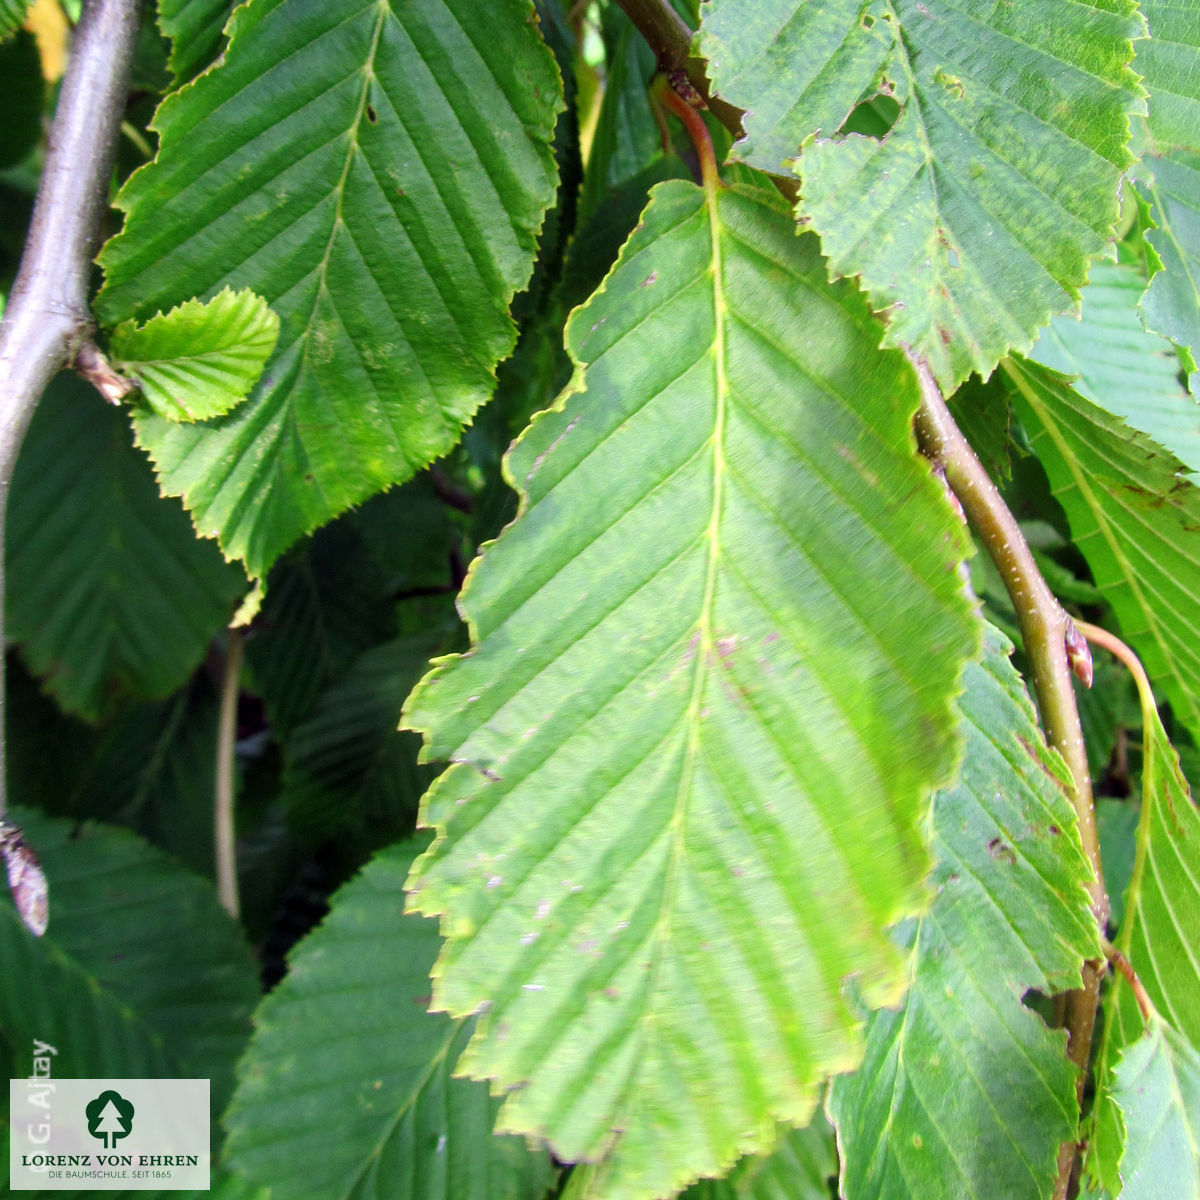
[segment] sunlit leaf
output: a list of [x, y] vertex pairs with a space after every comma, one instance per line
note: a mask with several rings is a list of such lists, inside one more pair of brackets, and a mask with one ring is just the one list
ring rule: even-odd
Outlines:
[[[843, 0], [815, 5], [796, 0], [765, 0], [749, 8], [738, 0], [708, 0], [701, 38], [716, 89], [726, 100], [746, 110], [747, 141], [734, 150], [754, 166], [777, 172], [793, 164], [803, 180], [798, 215], [819, 233], [833, 273], [859, 277], [877, 310], [887, 310], [887, 344], [912, 344], [926, 357], [947, 391], [974, 370], [986, 376], [1009, 349], [1024, 350], [1052, 313], [1073, 310], [1092, 259], [1106, 253], [1117, 214], [1119, 177], [1128, 162], [1129, 117], [1144, 105], [1129, 62], [1143, 25], [1131, 0], [1095, 5], [1043, 0], [1013, 4], [953, 4], [945, 0]], [[900, 104], [899, 117], [885, 138], [838, 134], [858, 99], [880, 91]]]
[[406, 722], [428, 733], [428, 756], [454, 762], [428, 796], [422, 819], [441, 834], [413, 874], [419, 910], [440, 915], [448, 941], [435, 972], [435, 1003], [457, 1015], [487, 1009], [459, 1068], [509, 1090], [498, 1127], [543, 1136], [563, 1160], [592, 1160], [585, 1196], [658, 1197], [775, 1143], [778, 1122], [806, 1123], [827, 1073], [855, 1066], [863, 1050], [857, 1015], [843, 989], [850, 974], [873, 1003], [898, 999], [905, 973], [885, 927], [925, 905], [924, 811], [931, 787], [945, 780], [956, 755], [952, 699], [979, 632], [957, 574], [962, 530], [914, 445], [915, 379], [903, 357], [875, 355], [876, 325], [849, 285], [828, 285], [814, 237], [797, 239], [788, 210], [772, 191], [661, 183], [612, 275], [568, 326], [568, 344], [582, 368], [574, 390], [532, 424], [506, 462], [524, 498], [519, 518], [475, 566], [462, 602], [477, 648], [437, 669], [413, 695]]

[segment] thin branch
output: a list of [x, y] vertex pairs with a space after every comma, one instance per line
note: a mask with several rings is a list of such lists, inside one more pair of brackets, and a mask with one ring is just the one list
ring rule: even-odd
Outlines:
[[237, 710], [244, 641], [244, 629], [229, 628], [220, 703], [215, 779], [214, 826], [218, 899], [235, 920], [239, 915], [239, 902], [236, 857], [235, 786], [235, 749], [237, 737]]
[[[656, 55], [659, 70], [668, 75], [684, 70], [693, 87], [716, 117], [735, 137], [740, 136], [742, 111], [714, 95], [707, 79], [705, 60], [691, 55], [693, 31], [665, 0], [617, 0], [619, 5]], [[794, 201], [796, 194], [796, 180], [781, 180], [781, 187]]]
[[[3, 529], [8, 490], [22, 440], [37, 403], [54, 373], [71, 362], [93, 333], [88, 301], [90, 270], [99, 239], [139, 21], [140, 0], [89, 0], [74, 34], [24, 253], [0, 326], [0, 615], [3, 611]], [[0, 814], [5, 810], [3, 744], [0, 736]], [[3, 718], [2, 676], [0, 672], [0, 723]]]
[[[1089, 887], [1090, 906], [1101, 935], [1106, 927], [1110, 908], [1104, 885], [1088, 764], [1071, 678], [1073, 671], [1090, 680], [1091, 664], [1074, 623], [1055, 598], [1038, 569], [1014, 517], [951, 416], [927, 361], [906, 347], [907, 356], [918, 373], [922, 398], [915, 425], [922, 450], [941, 467], [1001, 576], [1016, 611], [1048, 744], [1064, 757], [1072, 777], [1071, 800], [1076, 813], [1082, 845], [1094, 872]], [[1065, 1010], [1069, 1058], [1077, 1069], [1077, 1100], [1082, 1101], [1104, 970], [1103, 959], [1084, 962], [1081, 987], [1067, 994]], [[1063, 1200], [1068, 1193], [1077, 1147], [1068, 1143], [1060, 1151], [1054, 1200]]]

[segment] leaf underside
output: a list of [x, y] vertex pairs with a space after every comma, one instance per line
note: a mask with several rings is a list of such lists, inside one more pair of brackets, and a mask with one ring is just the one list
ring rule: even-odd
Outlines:
[[1142, 185], [1143, 192], [1152, 203], [1152, 218], [1158, 227], [1145, 234], [1162, 263], [1162, 269], [1153, 276], [1141, 304], [1141, 313], [1146, 328], [1169, 338], [1187, 355], [1193, 393], [1197, 392], [1195, 376], [1196, 361], [1200, 354], [1200, 154], [1178, 152], [1171, 155], [1145, 160], [1153, 172], [1153, 181]]
[[516, 1139], [490, 1136], [497, 1105], [481, 1084], [451, 1078], [452, 1067], [471, 1025], [427, 1012], [429, 971], [439, 944], [435, 923], [403, 914], [405, 878], [421, 840], [387, 848], [332, 900], [330, 917], [292, 955], [288, 976], [258, 1009], [255, 1036], [239, 1068], [239, 1085], [227, 1118], [230, 1162], [253, 1180], [269, 1185], [276, 1200], [329, 1196], [360, 1200], [389, 1194], [411, 1200], [542, 1200], [553, 1180], [553, 1168], [544, 1152], [528, 1150]]
[[1157, 1200], [1169, 1196], [1174, 1200], [1198, 1200], [1200, 1196], [1200, 1054], [1195, 1045], [1157, 1017], [1151, 1021], [1144, 1037], [1126, 1051], [1116, 1069], [1116, 1099], [1126, 1113], [1127, 1145], [1121, 1173], [1125, 1183], [1119, 1200]]
[[538, 230], [556, 189], [550, 141], [562, 96], [558, 72], [526, 2], [478, 5], [471, 0], [417, 6], [394, 0], [263, 0], [236, 10], [222, 63], [164, 100], [155, 119], [161, 146], [156, 160], [133, 176], [118, 200], [127, 213], [125, 228], [101, 253], [107, 279], [96, 306], [107, 324], [146, 318], [192, 296], [211, 297], [224, 287], [248, 288], [264, 297], [281, 318], [280, 343], [251, 399], [224, 418], [190, 429], [148, 414], [137, 421], [138, 440], [152, 456], [165, 492], [183, 496], [199, 527], [259, 576], [288, 544], [351, 505], [407, 477], [450, 448], [494, 385], [494, 369], [516, 340], [507, 304], [530, 275]]
[[[1173, 1031], [1170, 1041], [1189, 1044], [1194, 1058], [1200, 1048], [1200, 818], [1176, 754], [1150, 701], [1143, 704], [1144, 719], [1142, 781], [1143, 793], [1137, 857], [1125, 901], [1119, 945], [1134, 968], [1157, 1012]], [[1149, 1120], [1135, 1090], [1121, 1082], [1131, 1068], [1127, 1061], [1142, 1031], [1142, 1020], [1129, 986], [1118, 977], [1106, 1004], [1104, 1032], [1097, 1065], [1097, 1117], [1090, 1150], [1090, 1167], [1111, 1191], [1118, 1191], [1117, 1164], [1127, 1185], [1134, 1178], [1134, 1167], [1122, 1159], [1128, 1126], [1134, 1139], [1146, 1136]], [[1116, 1084], [1110, 1074], [1120, 1051], [1125, 1055], [1116, 1065]], [[1194, 1162], [1200, 1162], [1200, 1152], [1194, 1152]]]
[[1144, 275], [1132, 265], [1099, 263], [1094, 266], [1079, 318], [1057, 317], [1042, 331], [1029, 357], [1063, 374], [1077, 376], [1074, 389], [1102, 408], [1121, 418], [1175, 454], [1192, 472], [1200, 472], [1200, 406], [1179, 380], [1181, 361], [1169, 342], [1144, 328], [1137, 309], [1145, 291]]
[[979, 634], [956, 573], [963, 537], [911, 439], [916, 380], [902, 357], [876, 354], [876, 325], [848, 285], [829, 286], [813, 237], [797, 239], [789, 213], [771, 192], [738, 186], [706, 194], [687, 182], [662, 183], [604, 287], [571, 319], [567, 345], [585, 369], [557, 407], [535, 419], [506, 462], [523, 499], [521, 516], [475, 566], [463, 602], [477, 649], [436, 669], [411, 698], [406, 723], [428, 734], [427, 755], [455, 762], [427, 798], [422, 819], [442, 835], [414, 870], [415, 906], [441, 918], [446, 946], [435, 971], [435, 1003], [457, 1015], [487, 1009], [459, 1069], [510, 1089], [498, 1127], [544, 1136], [563, 1160], [591, 1162], [589, 1197], [658, 1197], [775, 1144], [778, 1123], [808, 1121], [826, 1074], [854, 1066], [862, 1050], [858, 1022], [842, 988], [850, 974], [873, 1003], [897, 999], [904, 977], [884, 927], [924, 905], [922, 816], [930, 788], [946, 778], [956, 756], [952, 696]]
[[[1130, 62], [1142, 25], [1132, 0], [1097, 6], [1053, 0], [1003, 5], [942, 0], [841, 0], [817, 5], [785, 0], [755, 4], [753, 17], [739, 0], [710, 0], [704, 11], [702, 49], [709, 58], [715, 88], [726, 100], [748, 111], [745, 140], [733, 152], [752, 165], [777, 173], [793, 164], [803, 180], [798, 215], [819, 233], [834, 274], [859, 277], [876, 310], [888, 310], [887, 344], [911, 344], [927, 358], [947, 392], [974, 370], [986, 376], [1008, 350], [1028, 348], [1036, 329], [1053, 314], [1074, 308], [1091, 259], [1105, 253], [1117, 215], [1119, 178], [1128, 162], [1129, 116], [1144, 110]], [[900, 103], [899, 118], [883, 139], [838, 132], [860, 98], [881, 92]]]
[[1035, 451], [1070, 522], [1072, 535], [1128, 640], [1140, 656], [1150, 676], [1195, 737], [1200, 737], [1200, 616], [1195, 601], [1200, 592], [1200, 491], [1186, 476], [1177, 458], [1077, 394], [1061, 377], [1035, 364], [1009, 359], [1005, 369], [1014, 385], [1013, 398]]
[[910, 956], [911, 983], [902, 1008], [874, 1013], [868, 1028], [866, 1060], [855, 1074], [834, 1082], [831, 1106], [843, 1154], [842, 1194], [849, 1200], [926, 1200], [1002, 1196], [1007, 1200], [1039, 1200], [1050, 1193], [1059, 1145], [1076, 1135], [1075, 1073], [1066, 1057], [1064, 1035], [1049, 1030], [1021, 998], [1030, 987], [1048, 994], [1077, 984], [1083, 960], [1100, 954], [1086, 891], [1090, 870], [1079, 841], [1075, 817], [1063, 788], [1070, 780], [1063, 763], [1045, 747], [1025, 688], [1008, 660], [1007, 640], [992, 629], [984, 663], [969, 666], [960, 705], [966, 749], [961, 779], [934, 800], [935, 899], [929, 913], [901, 928]]
[[1175, 147], [1200, 151], [1200, 74], [1196, 71], [1200, 60], [1200, 4], [1195, 0], [1140, 0], [1139, 6], [1146, 19], [1149, 37], [1137, 42], [1135, 68], [1143, 77], [1150, 95], [1147, 125], [1155, 146], [1161, 151]]

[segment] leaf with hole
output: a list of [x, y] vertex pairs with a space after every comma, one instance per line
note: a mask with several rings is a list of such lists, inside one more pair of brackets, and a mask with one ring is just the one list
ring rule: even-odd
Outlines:
[[[1036, 330], [1054, 313], [1075, 309], [1091, 260], [1107, 252], [1118, 212], [1118, 185], [1128, 163], [1129, 118], [1144, 108], [1130, 60], [1143, 24], [1131, 0], [1096, 6], [1045, 0], [1017, 4], [957, 5], [941, 0], [844, 0], [820, 4], [775, 0], [755, 4], [752, 17], [740, 0], [707, 0], [700, 47], [709, 57], [714, 86], [724, 99], [747, 110], [746, 139], [734, 152], [761, 169], [778, 172], [793, 163], [802, 180], [798, 217], [819, 233], [833, 273], [859, 278], [876, 309], [886, 312], [888, 345], [910, 344], [929, 360], [942, 387], [950, 391], [973, 370], [987, 376], [1006, 351], [1028, 349]], [[883, 139], [839, 131], [860, 98], [881, 93], [899, 102], [899, 117]]]

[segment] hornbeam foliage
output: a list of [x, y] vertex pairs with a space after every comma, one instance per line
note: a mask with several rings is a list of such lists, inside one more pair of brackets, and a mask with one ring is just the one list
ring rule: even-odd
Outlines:
[[[213, 1194], [223, 1200], [962, 1200], [1118, 1200], [1200, 1200], [1200, 401], [1200, 0], [155, 0], [145, 5], [102, 226], [61, 244], [99, 245], [94, 296], [52, 362], [109, 363], [138, 387], [116, 408], [77, 375], [55, 378], [31, 417], [3, 381], [47, 363], [0, 334], [0, 439], [20, 458], [0, 487], [4, 533], [6, 828], [46, 871], [49, 926], [36, 940], [12, 907], [0, 924], [0, 1042], [11, 1079], [33, 1076], [55, 1046], [54, 1074], [212, 1078]], [[22, 228], [59, 230], [82, 210], [58, 197], [77, 164], [42, 173], [63, 68], [114, 69], [108, 30], [74, 0], [0, 1], [0, 301], [11, 329], [38, 327], [55, 270], [17, 277]], [[1091, 691], [1067, 678], [1068, 618], [1148, 671], [1138, 708], [1126, 673], [1098, 651]]]
[[[768, 190], [661, 184], [605, 286], [570, 320], [566, 340], [582, 371], [560, 404], [534, 422], [507, 462], [523, 499], [518, 521], [478, 563], [462, 601], [478, 648], [435, 672], [414, 694], [405, 720], [428, 733], [430, 755], [455, 761], [430, 795], [422, 818], [443, 835], [414, 874], [420, 911], [440, 914], [447, 944], [435, 970], [434, 1003], [458, 1015], [486, 1012], [461, 1067], [519, 1090], [507, 1098], [499, 1127], [544, 1136], [567, 1161], [603, 1159], [588, 1196], [657, 1196], [773, 1143], [778, 1120], [807, 1121], [825, 1075], [855, 1066], [863, 1051], [846, 979], [875, 1004], [898, 1000], [905, 975], [884, 929], [924, 906], [923, 796], [948, 777], [957, 751], [951, 702], [977, 637], [955, 563], [963, 549], [955, 518], [912, 444], [915, 378], [902, 358], [873, 356], [874, 323], [852, 288], [827, 284], [814, 237], [795, 238], [787, 208]], [[655, 1129], [661, 1122], [674, 1130], [675, 1151], [664, 1162]]]

